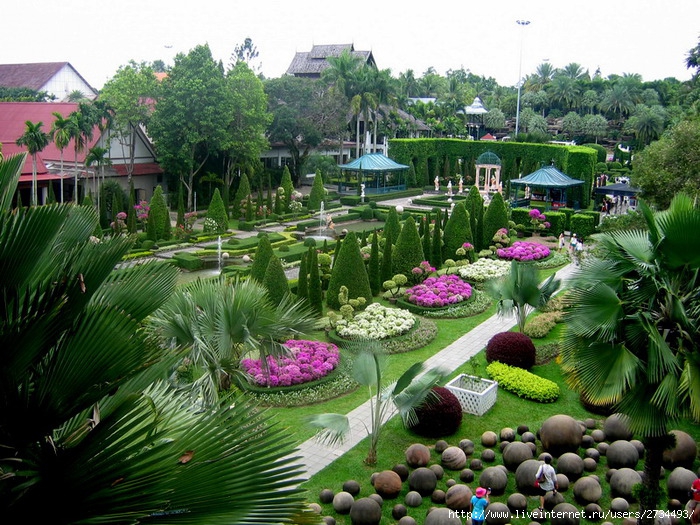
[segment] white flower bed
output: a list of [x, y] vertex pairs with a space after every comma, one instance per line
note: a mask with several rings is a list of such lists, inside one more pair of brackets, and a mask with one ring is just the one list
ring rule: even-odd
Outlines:
[[511, 261], [485, 258], [481, 258], [473, 263], [466, 266], [460, 267], [458, 271], [460, 276], [467, 281], [478, 282], [484, 282], [488, 280], [503, 277], [509, 273], [511, 265]]
[[358, 338], [378, 340], [389, 338], [407, 333], [415, 325], [415, 317], [409, 311], [397, 308], [388, 308], [376, 303], [372, 303], [363, 311], [356, 314], [352, 320], [339, 320], [336, 324], [336, 332], [343, 338]]

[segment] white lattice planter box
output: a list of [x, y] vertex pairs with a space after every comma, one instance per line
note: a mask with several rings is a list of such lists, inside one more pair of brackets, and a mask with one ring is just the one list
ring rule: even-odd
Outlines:
[[459, 400], [463, 412], [478, 415], [483, 415], [496, 403], [498, 382], [465, 374], [461, 374], [447, 384], [446, 388], [452, 392]]

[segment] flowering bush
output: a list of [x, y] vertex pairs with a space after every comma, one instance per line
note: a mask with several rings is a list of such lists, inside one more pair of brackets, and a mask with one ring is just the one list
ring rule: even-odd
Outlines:
[[429, 261], [422, 261], [418, 267], [414, 267], [411, 272], [414, 281], [419, 283], [424, 281], [428, 278], [430, 274], [434, 273], [437, 270], [433, 267], [432, 267]]
[[336, 330], [341, 337], [380, 340], [404, 334], [408, 332], [415, 324], [415, 317], [409, 312], [402, 309], [385, 307], [377, 303], [372, 303], [363, 311], [357, 314], [351, 320], [343, 319], [337, 321]]
[[472, 289], [470, 285], [464, 281], [458, 276], [453, 274], [447, 275], [448, 274], [437, 277], [429, 277], [422, 283], [406, 290], [404, 295], [407, 301], [418, 306], [439, 308], [458, 303], [466, 300], [472, 295]]
[[148, 201], [142, 200], [139, 204], [135, 205], [134, 208], [136, 215], [137, 220], [141, 223], [141, 227], [144, 232], [148, 221], [148, 216], [150, 209], [150, 205]]
[[241, 363], [244, 372], [251, 376], [255, 383], [262, 386], [287, 386], [306, 383], [325, 376], [335, 369], [339, 362], [339, 352], [337, 346], [333, 344], [307, 340], [289, 340], [284, 345], [291, 350], [291, 356], [284, 356], [277, 359], [272, 356], [268, 356], [267, 361], [269, 374], [266, 374], [259, 359], [243, 359]]
[[525, 261], [534, 261], [546, 258], [550, 255], [550, 249], [544, 245], [523, 241], [515, 241], [512, 246], [506, 248], [498, 249], [496, 253], [499, 258], [508, 260]]
[[536, 209], [532, 209], [529, 213], [533, 227], [538, 230], [549, 229], [551, 225], [549, 222], [546, 222], [546, 216], [539, 211], [541, 210]]
[[456, 250], [456, 255], [460, 256], [464, 256], [468, 253], [473, 252], [474, 250], [474, 246], [470, 243], [469, 242], [465, 242], [461, 247]]
[[485, 258], [481, 258], [469, 265], [460, 267], [458, 270], [459, 275], [464, 279], [474, 282], [482, 283], [491, 279], [499, 278], [508, 274], [510, 270], [510, 262], [503, 260]]
[[116, 216], [116, 220], [110, 223], [110, 226], [113, 230], [116, 235], [120, 235], [124, 231], [126, 227], [126, 223], [127, 215], [125, 212], [118, 212]]

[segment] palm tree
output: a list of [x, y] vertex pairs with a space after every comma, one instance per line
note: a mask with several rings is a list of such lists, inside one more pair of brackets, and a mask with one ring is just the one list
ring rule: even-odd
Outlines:
[[282, 342], [315, 328], [317, 319], [311, 308], [287, 296], [279, 305], [272, 304], [263, 285], [251, 279], [231, 285], [218, 281], [197, 281], [178, 290], [168, 302], [151, 317], [148, 329], [166, 346], [173, 345], [177, 348], [188, 351], [187, 358], [195, 368], [204, 372], [191, 386], [192, 392], [203, 399], [206, 404], [215, 405], [219, 398], [219, 392], [230, 388], [232, 376], [239, 373], [240, 360], [250, 351], [265, 364], [268, 355], [278, 356], [287, 352]]
[[558, 102], [561, 106], [563, 110], [575, 109], [577, 103], [580, 98], [580, 87], [576, 80], [566, 75], [558, 75], [552, 80], [550, 91], [551, 98], [554, 102]]
[[[359, 385], [367, 387], [372, 407], [368, 429], [369, 439], [369, 450], [365, 463], [371, 467], [377, 464], [377, 448], [382, 428], [391, 414], [392, 407], [395, 407], [407, 426], [412, 426], [415, 422], [415, 409], [425, 402], [430, 402], [434, 394], [431, 389], [450, 372], [436, 367], [426, 371], [424, 362], [415, 363], [395, 382], [385, 386], [383, 376], [387, 361], [380, 342], [376, 340], [358, 340], [347, 343], [344, 349], [352, 356], [352, 376]], [[345, 414], [327, 413], [310, 417], [309, 423], [318, 429], [318, 436], [321, 441], [331, 445], [342, 442], [350, 430], [350, 422]]]
[[60, 152], [60, 203], [64, 203], [64, 187], [63, 183], [64, 167], [64, 150], [68, 145], [71, 139], [70, 124], [69, 119], [64, 117], [61, 113], [57, 112], [52, 113], [55, 118], [51, 128], [51, 133], [54, 143]]
[[104, 170], [105, 166], [109, 166], [112, 164], [111, 160], [107, 157], [109, 150], [99, 146], [94, 146], [88, 150], [85, 160], [85, 167], [95, 166], [95, 185], [94, 190], [97, 195], [97, 209], [100, 210], [100, 193], [97, 182], [98, 178], [98, 170], [103, 184], [104, 182]]
[[568, 287], [567, 302], [571, 307], [565, 315], [566, 329], [561, 356], [569, 384], [592, 402], [611, 406], [628, 419], [631, 430], [642, 436], [646, 443], [644, 488], [640, 493], [640, 512], [658, 508], [660, 468], [664, 449], [670, 445], [668, 432], [679, 417], [689, 415], [696, 421], [700, 420], [700, 344], [697, 335], [700, 325], [700, 245], [688, 242], [687, 232], [700, 228], [700, 210], [689, 196], [680, 194], [673, 199], [668, 210], [654, 213], [642, 202], [639, 207], [649, 229], [611, 232], [596, 236], [600, 247], [595, 258], [590, 256]]
[[88, 141], [92, 136], [92, 127], [88, 122], [86, 117], [81, 111], [77, 110], [70, 114], [68, 118], [69, 122], [69, 127], [71, 138], [74, 142], [74, 203], [78, 205], [79, 199], [79, 185], [78, 154], [84, 150]]
[[573, 80], [590, 80], [590, 76], [588, 70], [584, 70], [583, 66], [577, 63], [573, 62], [568, 64], [564, 67], [556, 71], [556, 76], [564, 76]]
[[527, 316], [531, 309], [539, 309], [545, 306], [560, 286], [561, 282], [556, 278], [556, 273], [551, 276], [540, 286], [538, 270], [533, 264], [512, 261], [510, 273], [501, 279], [491, 281], [488, 291], [497, 301], [499, 315], [509, 315], [515, 312], [519, 332], [524, 332]]
[[0, 424], [4, 452], [0, 461], [0, 512], [7, 523], [38, 522], [50, 506], [53, 523], [137, 523], [145, 521], [189, 521], [205, 523], [310, 523], [301, 491], [296, 487], [302, 469], [292, 461], [293, 448], [281, 429], [273, 430], [266, 415], [244, 398], [229, 399], [206, 412], [192, 405], [186, 392], [179, 392], [162, 379], [181, 356], [151, 339], [142, 327], [147, 316], [165, 302], [175, 288], [177, 269], [157, 262], [115, 272], [113, 268], [129, 250], [131, 240], [118, 237], [96, 243], [89, 239], [99, 221], [93, 208], [63, 204], [30, 208], [23, 214], [12, 213], [10, 205], [26, 155], [18, 155], [0, 163], [0, 294], [4, 302], [1, 317], [0, 344], [3, 349], [3, 372], [0, 376]]
[[634, 107], [634, 103], [626, 86], [621, 83], [617, 83], [605, 91], [600, 102], [600, 108], [604, 111], [612, 114], [620, 119], [631, 112]]
[[26, 147], [28, 152], [32, 158], [32, 182], [31, 205], [35, 207], [38, 203], [37, 186], [37, 153], [41, 152], [50, 142], [50, 136], [42, 130], [43, 122], [32, 123], [28, 119], [25, 123], [25, 133], [16, 140], [16, 145]]

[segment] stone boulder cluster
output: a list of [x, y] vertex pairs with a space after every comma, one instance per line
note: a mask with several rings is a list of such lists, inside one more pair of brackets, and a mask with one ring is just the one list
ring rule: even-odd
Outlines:
[[[472, 496], [478, 486], [491, 488], [491, 501], [486, 514], [487, 525], [506, 525], [514, 518], [529, 519], [530, 524], [579, 525], [582, 520], [610, 525], [613, 516], [622, 517], [637, 503], [635, 487], [643, 481], [644, 444], [632, 435], [624, 417], [614, 413], [603, 420], [578, 421], [567, 415], [560, 414], [548, 418], [535, 433], [526, 426], [484, 432], [480, 439], [481, 448], [468, 438], [452, 444], [440, 439], [432, 446], [415, 442], [405, 450], [404, 461], [387, 470], [375, 472], [364, 488], [355, 480], [345, 481], [338, 493], [328, 488], [319, 493], [320, 504], [312, 504], [313, 509], [324, 516], [324, 524], [333, 525], [338, 521], [330, 512], [330, 506], [336, 515], [347, 515], [352, 525], [379, 525], [387, 505], [391, 505], [391, 515], [397, 525], [465, 525]], [[688, 490], [693, 480], [700, 475], [692, 470], [698, 451], [697, 443], [685, 432], [674, 430], [676, 445], [664, 452], [660, 476], [665, 480], [669, 511], [682, 511], [688, 500]], [[534, 485], [535, 474], [546, 454], [552, 456], [560, 490], [546, 495], [544, 512], [539, 511], [538, 491]], [[685, 521], [671, 514], [659, 521], [660, 525], [676, 525]], [[625, 518], [619, 521], [624, 525], [636, 523], [636, 519]], [[516, 488], [515, 492], [505, 493], [508, 486]]]

